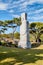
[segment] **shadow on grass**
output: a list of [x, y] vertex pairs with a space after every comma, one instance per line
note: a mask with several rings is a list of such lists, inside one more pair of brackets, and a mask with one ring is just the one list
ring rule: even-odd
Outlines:
[[37, 43], [36, 41], [34, 44], [34, 41], [31, 45], [32, 48], [35, 48], [41, 46], [39, 45], [43, 45], [43, 42]]
[[[17, 63], [22, 63], [17, 65], [22, 65], [28, 63], [34, 63], [39, 60], [43, 60], [43, 56], [41, 56], [43, 53], [43, 49], [15, 49], [13, 50], [12, 50], [8, 52], [6, 50], [6, 53], [0, 53], [0, 59], [0, 65], [15, 65]], [[5, 61], [7, 62], [3, 61], [5, 62], [1, 62], [2, 61], [6, 59], [8, 58], [8, 60], [10, 59], [9, 58], [13, 59], [12, 58], [16, 60], [9, 61]], [[17, 51], [14, 51], [15, 50]], [[5, 51], [4, 50], [4, 52], [5, 52]]]

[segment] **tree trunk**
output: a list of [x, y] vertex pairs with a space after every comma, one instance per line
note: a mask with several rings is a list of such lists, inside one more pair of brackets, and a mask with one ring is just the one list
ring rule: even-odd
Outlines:
[[41, 41], [40, 38], [36, 38], [36, 41], [39, 45]]

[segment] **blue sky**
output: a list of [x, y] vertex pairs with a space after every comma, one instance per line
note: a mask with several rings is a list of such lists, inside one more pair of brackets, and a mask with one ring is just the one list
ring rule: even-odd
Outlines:
[[[0, 0], [0, 20], [4, 20], [13, 19], [15, 17], [20, 17], [21, 13], [26, 12], [27, 14], [27, 20], [30, 22], [38, 22], [36, 21], [41, 22], [43, 22], [43, 0]], [[17, 30], [18, 30], [18, 29], [17, 28]]]

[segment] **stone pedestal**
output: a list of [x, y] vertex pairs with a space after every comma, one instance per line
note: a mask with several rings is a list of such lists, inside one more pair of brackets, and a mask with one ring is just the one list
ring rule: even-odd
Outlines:
[[22, 23], [20, 27], [20, 40], [18, 44], [18, 47], [23, 48], [31, 48], [31, 44], [29, 40], [29, 28], [28, 30], [29, 23], [27, 21], [27, 14], [26, 13], [22, 13], [21, 16], [21, 21]]

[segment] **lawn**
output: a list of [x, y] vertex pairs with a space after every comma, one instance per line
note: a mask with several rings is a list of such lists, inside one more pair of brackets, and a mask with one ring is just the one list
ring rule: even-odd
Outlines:
[[43, 49], [39, 49], [33, 48], [35, 49], [31, 48], [33, 49], [22, 49], [16, 48], [6, 47], [0, 46], [0, 65], [43, 65]]

